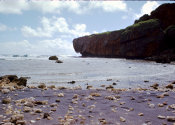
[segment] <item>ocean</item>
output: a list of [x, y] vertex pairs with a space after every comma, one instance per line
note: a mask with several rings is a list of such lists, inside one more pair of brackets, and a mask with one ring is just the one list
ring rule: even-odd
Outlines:
[[[21, 56], [17, 55], [0, 55], [0, 76], [7, 75], [16, 75], [19, 77], [28, 77], [28, 85], [34, 85], [36, 86], [41, 83], [44, 83], [48, 85], [52, 85], [70, 87], [81, 86], [84, 90], [87, 85], [91, 85], [96, 88], [102, 88], [101, 85], [109, 86], [116, 82], [115, 88], [128, 88], [143, 87], [147, 87], [154, 83], [162, 84], [171, 82], [175, 80], [175, 63], [167, 64], [162, 64], [149, 61], [139, 60], [131, 60], [112, 58], [84, 58], [72, 56], [58, 56], [64, 63], [54, 63], [56, 62], [48, 59], [49, 55], [35, 56], [31, 56], [25, 55]], [[75, 81], [75, 84], [70, 84], [71, 81]]]

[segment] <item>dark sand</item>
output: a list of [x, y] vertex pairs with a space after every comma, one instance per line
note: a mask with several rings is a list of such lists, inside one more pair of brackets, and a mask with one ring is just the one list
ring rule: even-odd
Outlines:
[[[99, 125], [103, 124], [112, 125], [169, 125], [174, 125], [175, 121], [168, 121], [167, 116], [175, 116], [175, 108], [171, 107], [172, 104], [175, 104], [175, 94], [174, 89], [169, 91], [168, 89], [163, 91], [153, 90], [129, 90], [125, 91], [117, 90], [112, 91], [106, 90], [85, 90], [55, 89], [56, 90], [50, 89], [44, 90], [36, 88], [27, 88], [22, 90], [20, 89], [4, 94], [0, 92], [0, 101], [7, 97], [11, 97], [12, 100], [10, 104], [4, 104], [0, 103], [0, 124], [10, 121], [11, 117], [14, 113], [16, 107], [20, 114], [24, 114], [25, 125], [31, 125], [77, 125], [81, 124], [90, 125]], [[30, 97], [34, 97], [34, 102], [35, 106], [31, 108], [31, 111], [27, 113], [23, 112], [23, 108], [27, 101], [15, 103], [16, 100], [27, 98], [28, 100]], [[12, 112], [7, 115], [5, 111], [9, 109], [8, 105], [13, 105]], [[48, 100], [48, 104], [36, 104], [36, 101], [40, 101]], [[33, 113], [35, 112], [34, 108], [38, 108], [42, 110], [41, 113]], [[165, 119], [159, 119], [157, 115], [165, 116]], [[43, 113], [50, 113], [48, 118], [46, 114], [46, 117], [44, 118]], [[62, 97], [58, 97], [59, 92], [65, 95]], [[53, 105], [59, 104], [56, 106], [52, 107], [49, 105], [53, 103]], [[58, 98], [61, 102], [55, 102]], [[51, 109], [56, 109], [56, 111], [51, 111]], [[21, 103], [21, 106], [15, 106]], [[62, 96], [62, 94], [59, 95]]]

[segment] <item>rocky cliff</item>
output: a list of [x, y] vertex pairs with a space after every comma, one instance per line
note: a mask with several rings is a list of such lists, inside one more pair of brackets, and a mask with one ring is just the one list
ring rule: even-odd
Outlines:
[[167, 27], [174, 24], [175, 26], [175, 5], [174, 3], [172, 4], [164, 4], [158, 7], [156, 10], [152, 11], [151, 15], [146, 15], [142, 16], [139, 20], [136, 20], [134, 24], [124, 29], [116, 31], [100, 33], [101, 34], [94, 34], [74, 39], [73, 44], [75, 51], [81, 53], [83, 57], [84, 56], [105, 57], [112, 57], [133, 58], [143, 58], [158, 55], [163, 51], [168, 48], [169, 41], [168, 43], [167, 41], [167, 37], [166, 32], [171, 31], [168, 33], [172, 35], [172, 30], [167, 31]]

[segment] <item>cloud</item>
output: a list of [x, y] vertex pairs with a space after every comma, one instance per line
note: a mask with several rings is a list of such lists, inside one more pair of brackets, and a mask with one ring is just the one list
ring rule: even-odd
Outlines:
[[24, 11], [31, 10], [35, 10], [39, 11], [43, 13], [60, 13], [65, 10], [71, 12], [78, 14], [82, 14], [83, 13], [88, 12], [93, 9], [101, 9], [106, 12], [112, 12], [121, 11], [125, 11], [127, 8], [127, 6], [125, 2], [123, 1], [91, 1], [93, 2], [85, 1], [59, 1], [55, 0], [51, 1], [43, 1], [29, 0], [31, 1], [25, 0], [14, 0], [16, 1], [8, 0], [2, 0], [4, 1], [0, 1], [0, 13], [9, 14], [20, 14]]
[[0, 32], [5, 31], [13, 31], [18, 29], [16, 28], [11, 28], [1, 23], [0, 24]]
[[142, 6], [140, 14], [135, 14], [135, 17], [138, 18], [145, 14], [150, 14], [151, 12], [152, 11], [158, 7], [159, 6], [158, 2], [154, 1], [148, 1]]
[[94, 1], [96, 2], [92, 1], [94, 2], [90, 2], [90, 8], [100, 8], [106, 12], [110, 12], [121, 11], [126, 11], [127, 10], [127, 6], [125, 2], [123, 1]]
[[29, 9], [29, 5], [26, 1], [22, 0], [1, 0], [0, 3], [0, 13], [11, 14], [21, 14], [23, 10], [28, 10]]
[[76, 24], [72, 27], [74, 28], [68, 28], [70, 27], [65, 18], [61, 17], [55, 17], [49, 18], [43, 17], [40, 22], [41, 23], [41, 27], [37, 27], [36, 29], [32, 28], [29, 26], [23, 26], [21, 29], [22, 34], [26, 37], [54, 37], [52, 36], [56, 33], [60, 33], [66, 35], [72, 35], [72, 37], [77, 37], [85, 35], [88, 35], [89, 33], [90, 32], [86, 32], [86, 25], [84, 24]]
[[27, 54], [34, 54], [43, 55], [47, 54], [50, 55], [54, 54], [63, 55], [76, 55], [76, 54], [73, 49], [72, 43], [68, 41], [58, 38], [54, 38], [56, 39], [51, 39], [39, 41], [37, 41], [34, 43], [31, 42], [27, 40], [25, 40], [18, 42], [0, 42], [1, 50], [0, 48], [0, 53], [9, 54], [22, 54], [20, 55]]

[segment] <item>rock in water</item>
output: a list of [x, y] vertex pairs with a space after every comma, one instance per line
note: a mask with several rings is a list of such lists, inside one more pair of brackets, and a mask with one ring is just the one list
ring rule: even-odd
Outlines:
[[55, 64], [56, 63], [64, 63], [60, 60], [56, 60]]
[[50, 55], [49, 60], [58, 60], [58, 57], [56, 56], [51, 56]]

